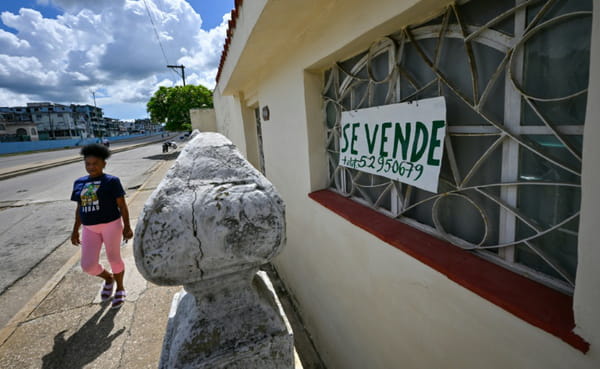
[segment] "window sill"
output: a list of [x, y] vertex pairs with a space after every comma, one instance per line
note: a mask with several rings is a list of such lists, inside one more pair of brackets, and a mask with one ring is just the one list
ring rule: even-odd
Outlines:
[[589, 349], [589, 343], [572, 331], [575, 326], [572, 307], [573, 301], [571, 297], [512, 272], [403, 223], [397, 221], [329, 190], [323, 190], [310, 193], [309, 197], [352, 223], [436, 270], [455, 282], [523, 320], [561, 339], [585, 354]]

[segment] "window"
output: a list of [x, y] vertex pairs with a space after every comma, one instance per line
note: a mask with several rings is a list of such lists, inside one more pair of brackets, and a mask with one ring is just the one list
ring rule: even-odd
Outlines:
[[[450, 6], [438, 17], [424, 24], [411, 26], [376, 42], [366, 51], [352, 58], [338, 63], [326, 72], [323, 93], [329, 167], [330, 187], [336, 192], [518, 272], [567, 293], [572, 293], [576, 274], [583, 127], [586, 109], [591, 29], [592, 0], [526, 1], [519, 4], [507, 0], [492, 2], [473, 0]], [[398, 182], [338, 166], [341, 111], [415, 100], [443, 95], [446, 99], [448, 127], [438, 193], [430, 193]]]

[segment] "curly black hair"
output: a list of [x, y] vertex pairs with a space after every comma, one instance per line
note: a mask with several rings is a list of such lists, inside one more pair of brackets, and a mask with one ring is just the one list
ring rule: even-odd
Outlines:
[[81, 148], [80, 154], [84, 156], [84, 158], [90, 156], [96, 157], [100, 158], [104, 160], [108, 159], [111, 155], [111, 154], [108, 148], [103, 145], [97, 144], [90, 144], [85, 146]]

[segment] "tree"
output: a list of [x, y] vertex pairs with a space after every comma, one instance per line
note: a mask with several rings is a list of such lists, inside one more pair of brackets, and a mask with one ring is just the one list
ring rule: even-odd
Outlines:
[[163, 86], [158, 89], [150, 99], [147, 104], [147, 111], [150, 115], [151, 119], [154, 123], [159, 123], [166, 122], [166, 130], [173, 131], [191, 130], [190, 109], [197, 108], [213, 108], [213, 100], [212, 91], [201, 85], [187, 85], [185, 86], [165, 87]]

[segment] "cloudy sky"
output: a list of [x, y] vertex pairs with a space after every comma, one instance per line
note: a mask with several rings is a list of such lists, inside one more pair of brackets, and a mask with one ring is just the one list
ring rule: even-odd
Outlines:
[[209, 88], [213, 88], [230, 12], [234, 5], [234, 0], [2, 0], [0, 4], [0, 106], [15, 106], [37, 101], [64, 103], [94, 104], [91, 91], [96, 93], [96, 104], [104, 110], [105, 116], [123, 119], [143, 118], [147, 116], [145, 104], [159, 86], [181, 85], [181, 77], [166, 67], [167, 63], [185, 66], [186, 84], [201, 84]]

